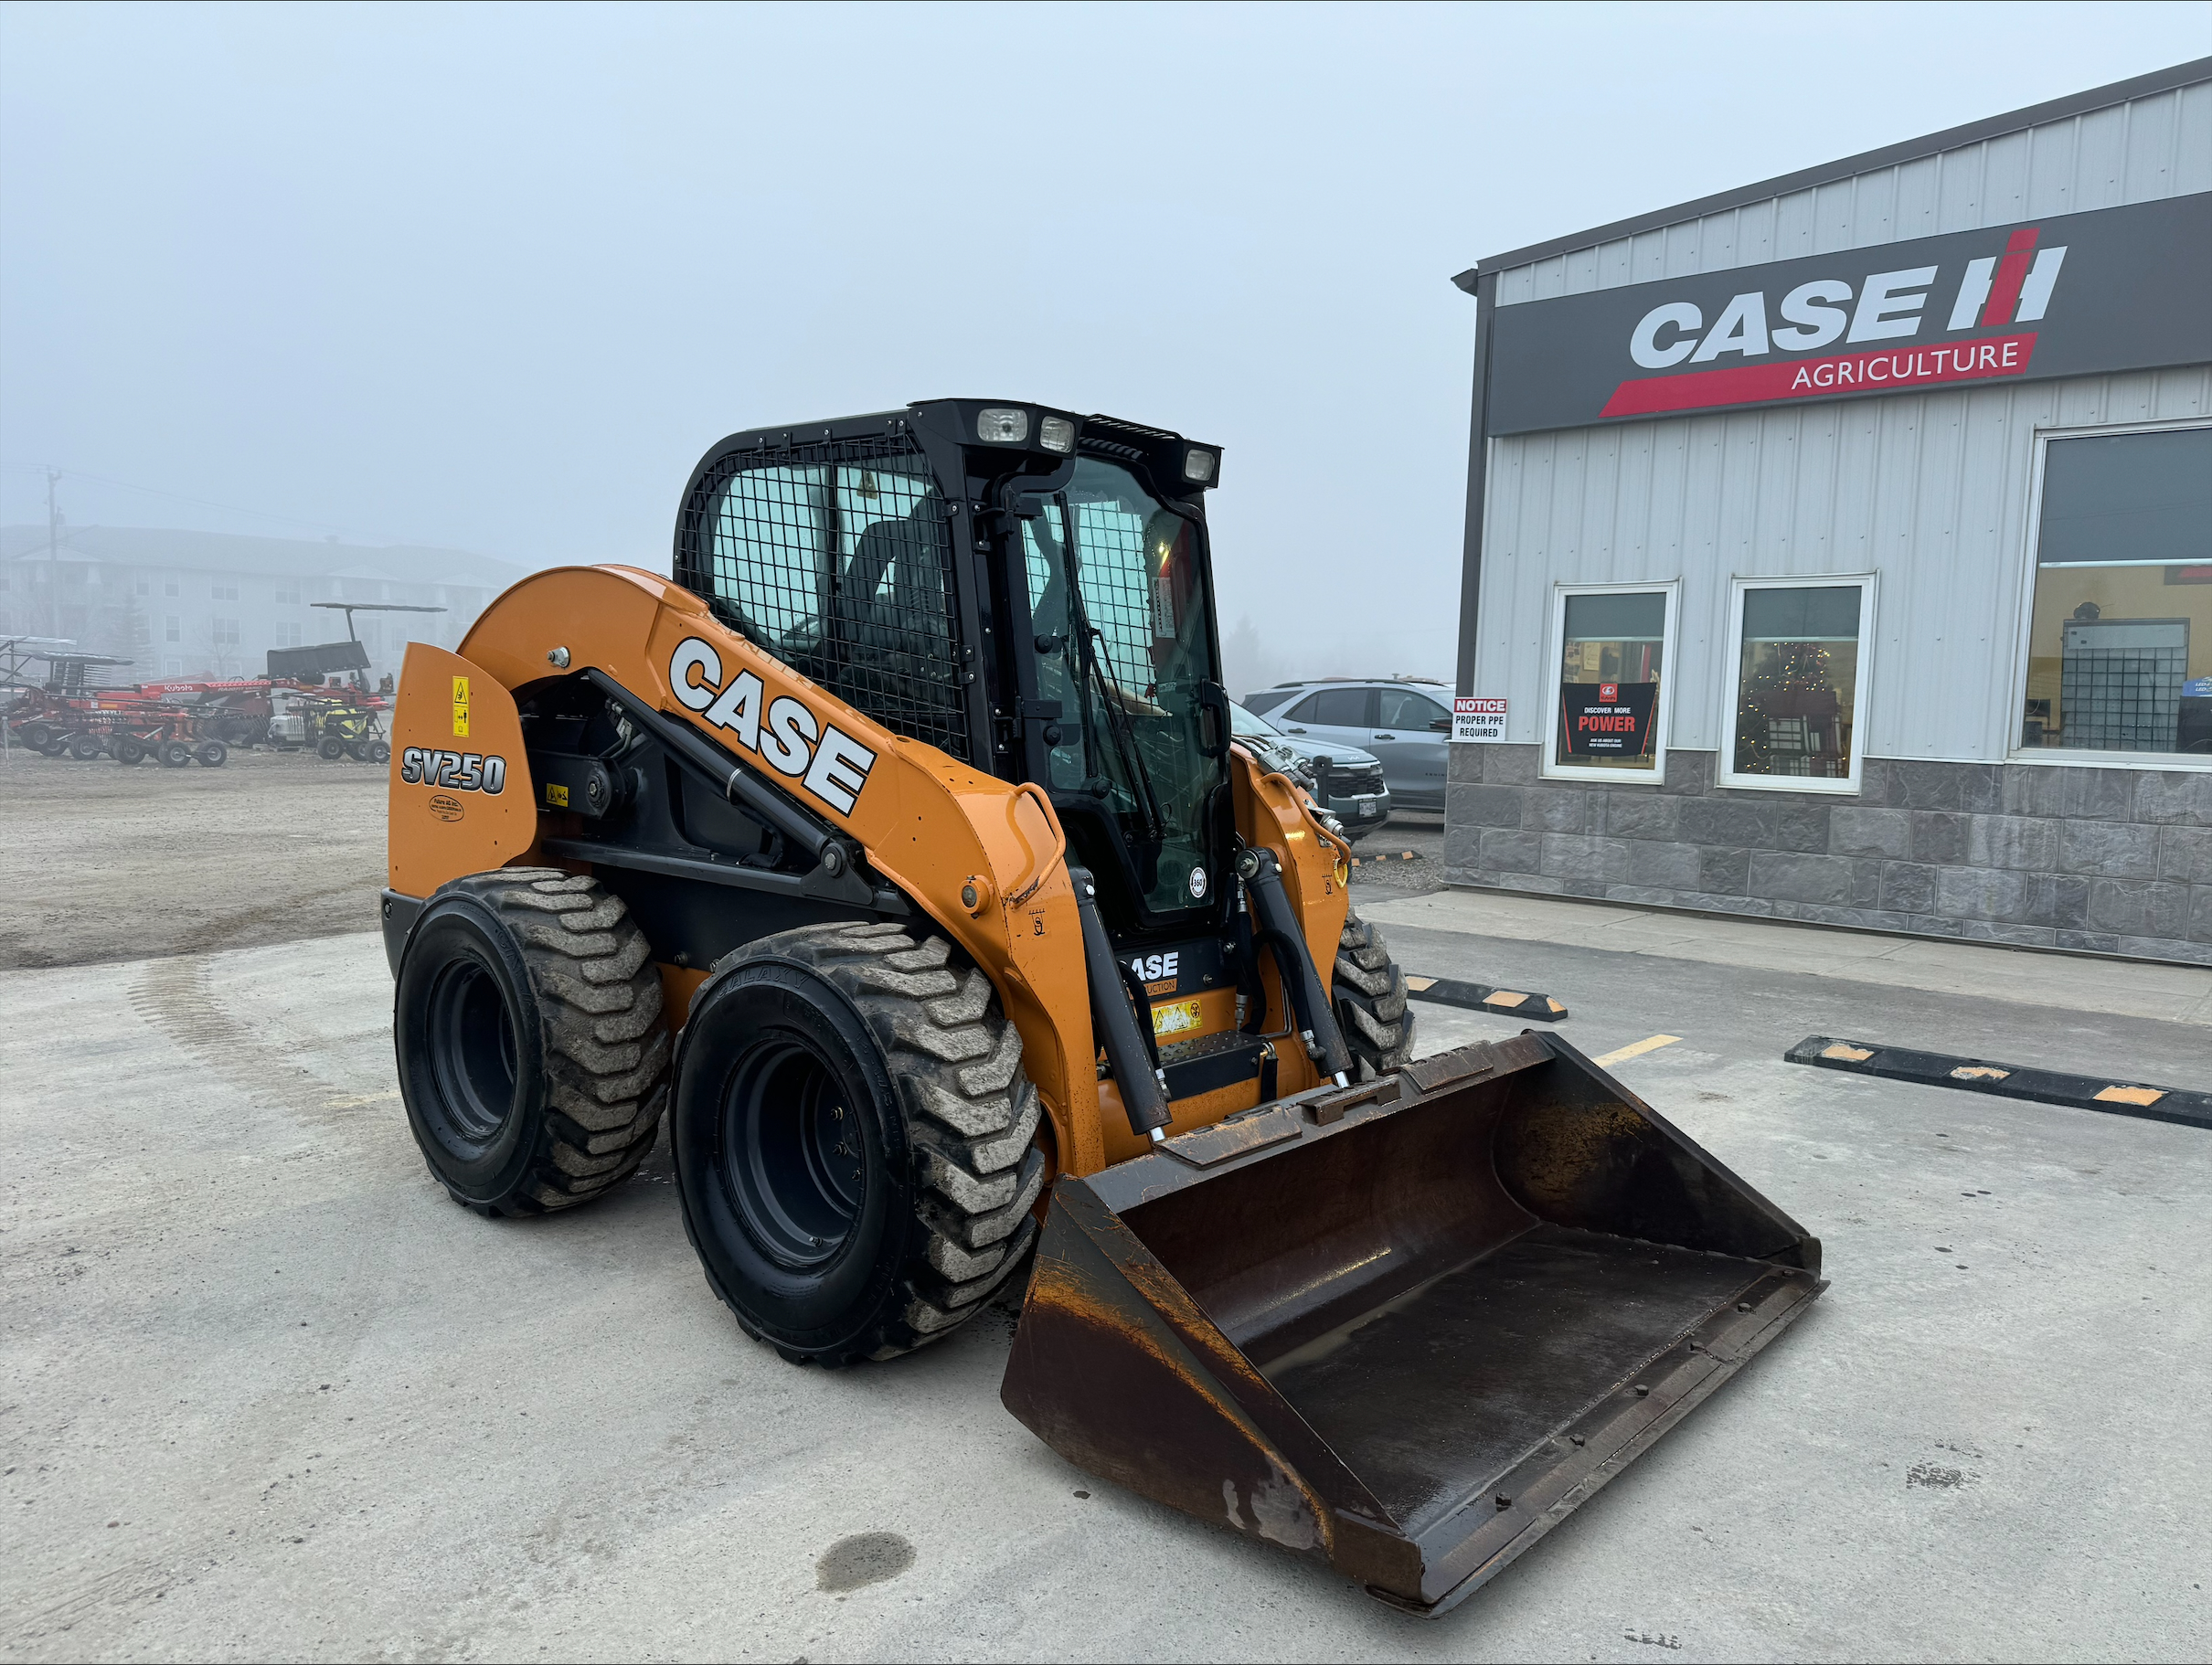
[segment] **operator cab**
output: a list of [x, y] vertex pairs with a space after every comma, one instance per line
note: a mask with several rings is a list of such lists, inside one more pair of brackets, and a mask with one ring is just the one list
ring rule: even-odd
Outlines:
[[1034, 782], [1048, 790], [1079, 862], [1093, 873], [1116, 939], [1142, 943], [1215, 932], [1223, 917], [1234, 836], [1227, 757], [1229, 736], [1202, 496], [1218, 480], [1219, 451], [1163, 430], [1006, 401], [941, 400], [890, 412], [729, 436], [703, 458], [686, 491], [675, 536], [675, 574], [727, 624], [888, 728], [1005, 779]]

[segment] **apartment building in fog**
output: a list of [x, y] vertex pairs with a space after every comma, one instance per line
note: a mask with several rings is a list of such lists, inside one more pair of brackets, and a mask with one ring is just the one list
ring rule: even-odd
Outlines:
[[0, 527], [0, 641], [14, 635], [58, 636], [82, 650], [131, 661], [114, 682], [259, 675], [269, 650], [345, 639], [345, 615], [313, 604], [345, 600], [444, 607], [443, 614], [356, 614], [355, 627], [371, 660], [371, 678], [398, 672], [407, 642], [414, 639], [453, 649], [491, 599], [526, 574], [522, 567], [463, 551], [414, 546], [373, 546], [193, 531], [92, 526], [65, 527], [52, 547], [45, 526]]

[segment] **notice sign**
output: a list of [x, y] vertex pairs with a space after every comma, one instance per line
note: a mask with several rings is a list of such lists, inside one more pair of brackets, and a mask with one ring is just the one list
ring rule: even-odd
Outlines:
[[1566, 749], [1569, 757], [1622, 758], [1646, 756], [1651, 751], [1657, 683], [1646, 681], [1562, 684], [1561, 693]]
[[1451, 740], [1454, 742], [1502, 742], [1507, 713], [1507, 699], [1457, 695], [1454, 700]]

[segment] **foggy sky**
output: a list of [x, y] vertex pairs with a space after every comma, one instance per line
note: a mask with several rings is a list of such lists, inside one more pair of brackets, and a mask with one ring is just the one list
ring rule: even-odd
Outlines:
[[1885, 7], [965, 8], [0, 6], [0, 521], [44, 521], [42, 463], [229, 506], [209, 508], [70, 477], [60, 489], [69, 520], [461, 546], [532, 565], [609, 559], [665, 567], [677, 492], [701, 451], [726, 431], [958, 396], [1027, 398], [1173, 428], [1225, 447], [1223, 485], [1211, 501], [1225, 638], [1248, 617], [1273, 656], [1229, 674], [1452, 673], [1474, 305], [1448, 281], [1478, 258], [2212, 52], [2212, 9], [2199, 5]]

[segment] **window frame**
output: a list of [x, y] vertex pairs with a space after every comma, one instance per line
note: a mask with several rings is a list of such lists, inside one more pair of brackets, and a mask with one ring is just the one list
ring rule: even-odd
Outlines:
[[[1866, 749], [1861, 717], [1871, 684], [1872, 644], [1878, 574], [1870, 571], [1780, 577], [1732, 576], [1725, 645], [1719, 735], [1715, 765], [1715, 785], [1730, 790], [1766, 790], [1849, 796], [1861, 794]], [[1856, 586], [1861, 591], [1857, 664], [1854, 698], [1854, 740], [1849, 775], [1840, 779], [1740, 774], [1733, 769], [1740, 684], [1745, 598], [1752, 589], [1834, 588]]]
[[2119, 751], [2058, 748], [2027, 749], [2021, 745], [2037, 583], [2040, 568], [2041, 520], [2048, 448], [2053, 441], [2212, 427], [2212, 418], [2198, 417], [2126, 423], [2058, 425], [2034, 430], [2027, 512], [2020, 557], [2024, 570], [2014, 658], [2005, 699], [2005, 758], [2007, 762], [2068, 768], [2105, 768], [2212, 773], [2212, 757], [2196, 758], [2185, 753]]
[[[1539, 774], [1542, 779], [1606, 783], [1623, 786], [1660, 786], [1664, 784], [1675, 683], [1681, 580], [1679, 577], [1662, 580], [1554, 583], [1544, 673], [1542, 746]], [[1645, 772], [1562, 763], [1558, 759], [1558, 725], [1552, 715], [1558, 708], [1568, 598], [1586, 594], [1655, 594], [1664, 596], [1664, 611], [1662, 640], [1662, 687], [1654, 710], [1653, 768]]]

